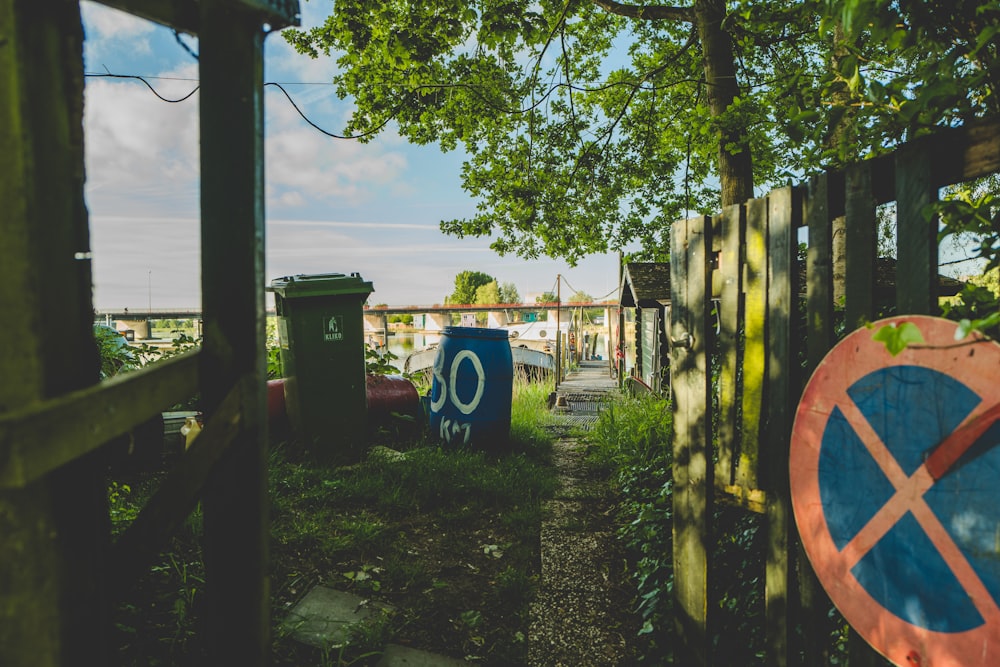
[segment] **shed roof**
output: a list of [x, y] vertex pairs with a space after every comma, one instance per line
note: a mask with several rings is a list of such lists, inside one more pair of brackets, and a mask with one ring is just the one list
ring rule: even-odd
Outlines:
[[670, 302], [670, 267], [668, 262], [650, 262], [648, 263], [627, 263], [624, 267], [620, 292], [620, 305], [624, 307], [650, 307], [657, 306]]

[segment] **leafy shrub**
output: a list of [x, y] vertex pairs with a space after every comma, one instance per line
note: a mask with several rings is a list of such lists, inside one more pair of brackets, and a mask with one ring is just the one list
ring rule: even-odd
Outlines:
[[657, 396], [648, 394], [623, 399], [606, 409], [600, 416], [589, 437], [588, 461], [595, 466], [610, 471], [620, 496], [618, 537], [627, 547], [634, 561], [632, 577], [636, 586], [636, 609], [644, 622], [640, 634], [647, 636], [646, 658], [652, 660], [668, 657], [662, 653], [668, 649], [655, 641], [669, 625], [670, 599], [673, 584], [672, 561], [672, 415], [669, 402]]
[[[646, 639], [645, 660], [657, 664], [671, 661], [670, 644], [663, 640], [671, 626], [673, 580], [672, 545], [672, 457], [673, 435], [672, 414], [670, 402], [651, 394], [621, 400], [602, 413], [589, 439], [589, 462], [610, 471], [620, 497], [618, 538], [626, 545], [632, 559], [636, 609], [642, 620], [640, 635]], [[760, 517], [738, 508], [716, 504], [713, 513], [715, 540], [710, 552], [710, 602], [713, 606], [714, 658], [722, 664], [759, 665], [763, 654], [763, 534]]]

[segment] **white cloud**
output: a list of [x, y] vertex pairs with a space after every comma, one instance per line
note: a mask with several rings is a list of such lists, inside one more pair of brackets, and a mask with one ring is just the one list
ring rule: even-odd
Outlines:
[[301, 226], [305, 227], [316, 226], [380, 230], [405, 230], [412, 231], [417, 230], [438, 232], [439, 228], [437, 225], [406, 223], [396, 223], [380, 221], [343, 221], [321, 220], [292, 220], [269, 218], [268, 225], [274, 227], [286, 227]]
[[292, 207], [300, 207], [306, 204], [306, 200], [299, 192], [293, 191], [286, 192], [279, 197], [278, 200], [283, 206]]
[[265, 148], [267, 181], [281, 199], [284, 193], [282, 187], [295, 191], [301, 196], [325, 200], [336, 198], [341, 204], [356, 205], [372, 199], [377, 186], [387, 184], [400, 177], [407, 168], [406, 157], [401, 152], [385, 151], [377, 143], [362, 145], [355, 142], [339, 140], [324, 137], [311, 128], [297, 129], [281, 129], [270, 126]]
[[[119, 207], [141, 196], [158, 198], [165, 203], [197, 192], [199, 168], [197, 94], [184, 102], [171, 105], [160, 100], [140, 81], [125, 79], [90, 79], [86, 82], [84, 115], [88, 185], [88, 198], [101, 199], [106, 190], [114, 190], [113, 197]], [[157, 82], [153, 85], [166, 97], [179, 96], [191, 90], [192, 82]], [[190, 67], [173, 71], [172, 75], [189, 76]], [[123, 212], [121, 208], [102, 208], [102, 212], [110, 214]], [[176, 209], [159, 212], [176, 213]]]

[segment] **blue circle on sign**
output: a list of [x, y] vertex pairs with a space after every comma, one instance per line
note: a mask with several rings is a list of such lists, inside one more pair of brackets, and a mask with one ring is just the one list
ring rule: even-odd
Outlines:
[[[941, 552], [909, 510], [851, 568], [851, 574], [872, 598], [897, 617], [918, 627], [938, 632], [961, 632], [981, 626], [985, 622]], [[906, 475], [914, 475], [930, 452], [951, 434], [982, 401], [978, 395], [953, 377], [927, 367], [902, 365], [879, 369], [862, 377], [848, 388], [847, 395]], [[1000, 605], [1000, 447], [1000, 422], [994, 423], [923, 497], [996, 603]], [[842, 411], [835, 407], [831, 412], [822, 435], [818, 467], [819, 492], [830, 535], [838, 550], [842, 550], [875, 516], [897, 492]]]

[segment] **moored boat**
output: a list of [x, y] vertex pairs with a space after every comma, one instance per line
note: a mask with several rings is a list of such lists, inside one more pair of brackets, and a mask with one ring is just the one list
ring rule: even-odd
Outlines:
[[[542, 349], [538, 349], [529, 345], [530, 341], [522, 341], [514, 339], [511, 343], [511, 350], [515, 370], [526, 373], [530, 378], [552, 372], [555, 367], [554, 355]], [[430, 371], [433, 366], [437, 351], [437, 344], [408, 354], [403, 363], [403, 369], [405, 373], [411, 374]]]

